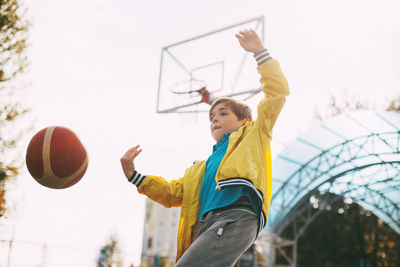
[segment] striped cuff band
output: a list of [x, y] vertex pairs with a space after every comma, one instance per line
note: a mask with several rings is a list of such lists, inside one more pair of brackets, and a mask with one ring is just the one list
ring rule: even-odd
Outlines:
[[127, 180], [131, 183], [137, 186], [138, 188], [146, 176], [142, 175], [135, 170], [132, 175], [132, 176]]
[[269, 53], [267, 49], [264, 48], [264, 49], [256, 53], [254, 53], [254, 57], [256, 60], [258, 65], [260, 65], [264, 63], [268, 60], [272, 58]]

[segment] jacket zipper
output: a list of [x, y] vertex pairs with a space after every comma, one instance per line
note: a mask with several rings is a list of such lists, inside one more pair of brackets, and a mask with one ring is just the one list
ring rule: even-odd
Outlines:
[[248, 154], [251, 164], [251, 165], [254, 171], [255, 171], [255, 169], [253, 161], [251, 157], [250, 150], [248, 146], [247, 147]]
[[[184, 247], [186, 243], [186, 236], [188, 231], [184, 231], [182, 235], [182, 245], [180, 253], [181, 254], [180, 257], [182, 257], [183, 253], [183, 252], [185, 249]], [[185, 225], [182, 226], [182, 229], [186, 229], [188, 226], [188, 218], [189, 210], [188, 212], [189, 207], [188, 203], [184, 203], [186, 204], [186, 212], [184, 220], [185, 224]], [[190, 198], [190, 190], [188, 190], [189, 193], [186, 199], [188, 201]], [[183, 204], [182, 207], [183, 209]], [[190, 175], [189, 177], [191, 177]]]

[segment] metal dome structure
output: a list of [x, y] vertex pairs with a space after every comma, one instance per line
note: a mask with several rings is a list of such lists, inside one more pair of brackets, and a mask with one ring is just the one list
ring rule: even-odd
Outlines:
[[[296, 247], [297, 241], [306, 228], [320, 213], [309, 211], [314, 207], [334, 203], [340, 197], [356, 203], [375, 215], [400, 234], [400, 114], [395, 112], [381, 112], [366, 110], [360, 110], [339, 115], [328, 120], [304, 133], [284, 149], [273, 162], [273, 189], [268, 224], [261, 236], [261, 240], [267, 236], [270, 244], [269, 261], [273, 263], [274, 251], [286, 246], [293, 246], [293, 255], [284, 255], [288, 262], [289, 266], [296, 266]], [[290, 225], [294, 230], [294, 240], [285, 240], [280, 237], [280, 233]], [[309, 196], [312, 191], [317, 191], [323, 194], [329, 192], [321, 203]], [[308, 202], [313, 205], [299, 205], [303, 202]]]

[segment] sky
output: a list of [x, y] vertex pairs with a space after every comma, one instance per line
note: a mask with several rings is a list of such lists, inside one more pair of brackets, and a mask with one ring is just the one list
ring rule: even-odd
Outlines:
[[[176, 0], [167, 1], [77, 0], [24, 0], [28, 16], [34, 24], [30, 31], [28, 54], [30, 65], [24, 78], [29, 81], [22, 103], [31, 108], [29, 117], [34, 129], [19, 145], [23, 156], [30, 138], [38, 130], [53, 125], [61, 125], [73, 129], [86, 147], [90, 157], [89, 168], [81, 181], [70, 189], [52, 190], [39, 185], [24, 168], [17, 182], [10, 185], [9, 204], [13, 211], [7, 220], [1, 222], [0, 235], [2, 239], [20, 241], [16, 243], [11, 256], [13, 266], [29, 266], [22, 255], [33, 254], [29, 262], [39, 264], [44, 256], [47, 266], [90, 266], [110, 235], [116, 236], [124, 253], [124, 264], [138, 263], [140, 259], [144, 214], [144, 196], [138, 194], [134, 186], [126, 182], [119, 160], [128, 148], [140, 143], [143, 151], [134, 163], [142, 174], [160, 175], [169, 180], [181, 177], [193, 161], [207, 158], [214, 142], [210, 134], [207, 114], [199, 114], [194, 117], [155, 113], [161, 48], [172, 43], [258, 16], [265, 16], [265, 44], [274, 58], [278, 59], [287, 78], [292, 92], [275, 126], [271, 152], [275, 156], [298, 135], [317, 123], [314, 117], [315, 110], [325, 111], [330, 95], [346, 95], [364, 98], [379, 109], [388, 100], [400, 94], [400, 19], [398, 12], [400, 5], [397, 0], [361, 0], [247, 1], [228, 0], [214, 1], [206, 0], [197, 2]], [[256, 97], [248, 103], [255, 109], [260, 97]], [[79, 259], [81, 265], [72, 262]], [[6, 255], [8, 250], [3, 250], [2, 255]]]

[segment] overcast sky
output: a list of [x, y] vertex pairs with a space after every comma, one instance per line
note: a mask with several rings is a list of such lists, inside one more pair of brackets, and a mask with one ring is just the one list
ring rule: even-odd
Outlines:
[[[74, 248], [82, 248], [79, 259], [84, 267], [93, 262], [98, 250], [112, 233], [116, 235], [125, 254], [125, 263], [138, 263], [140, 258], [144, 212], [144, 196], [139, 195], [134, 187], [126, 182], [118, 160], [130, 146], [140, 144], [144, 150], [135, 162], [140, 173], [160, 175], [168, 179], [179, 178], [194, 160], [207, 158], [214, 142], [210, 135], [207, 114], [199, 114], [195, 120], [175, 115], [155, 114], [161, 48], [169, 44], [254, 17], [265, 15], [265, 44], [274, 58], [278, 59], [287, 78], [292, 92], [274, 130], [273, 151], [274, 156], [290, 141], [316, 123], [312, 116], [316, 107], [323, 111], [331, 95], [360, 95], [380, 108], [386, 100], [400, 94], [400, 3], [396, 0], [373, 1], [369, 0], [303, 1], [239, 1], [233, 0], [209, 1], [173, 1], [71, 0], [25, 0], [33, 26], [30, 31], [29, 68], [25, 78], [32, 83], [26, 90], [25, 105], [32, 108], [30, 116], [34, 124], [34, 131], [20, 145], [23, 154], [33, 133], [52, 125], [62, 125], [73, 129], [87, 148], [90, 158], [89, 167], [83, 179], [73, 187], [63, 190], [49, 190], [35, 182], [24, 169], [16, 184], [12, 185], [10, 196], [17, 209], [2, 226], [0, 233], [3, 239], [10, 239], [14, 230], [14, 240], [49, 245], [46, 256], [49, 266], [75, 266], [68, 253], [79, 253]], [[15, 247], [13, 261], [23, 267], [23, 253], [35, 251], [30, 261], [40, 263], [42, 255], [41, 246], [29, 243]], [[257, 102], [256, 98], [249, 102], [255, 111]], [[60, 255], [67, 258], [62, 263], [58, 262]]]

